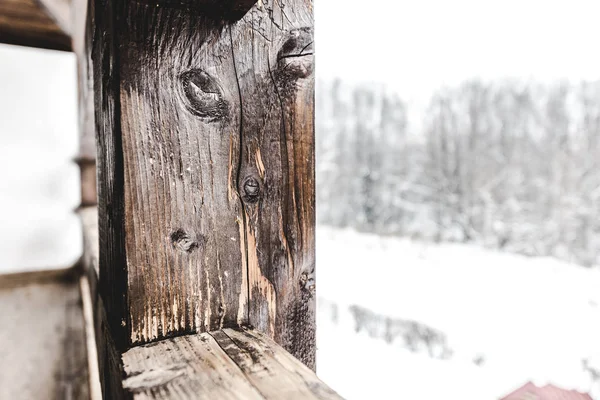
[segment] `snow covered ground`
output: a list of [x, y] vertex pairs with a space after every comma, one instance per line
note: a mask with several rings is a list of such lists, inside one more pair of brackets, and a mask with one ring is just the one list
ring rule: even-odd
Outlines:
[[[600, 399], [600, 389], [584, 366], [584, 359], [596, 370], [600, 370], [600, 270], [581, 267], [546, 258], [531, 258], [491, 251], [467, 245], [453, 244], [433, 245], [395, 238], [387, 238], [319, 226], [317, 231], [318, 289], [318, 375], [347, 399], [497, 399], [530, 380], [539, 385], [551, 383], [565, 388], [588, 392], [596, 399]], [[354, 331], [357, 317], [361, 321], [360, 332]]]

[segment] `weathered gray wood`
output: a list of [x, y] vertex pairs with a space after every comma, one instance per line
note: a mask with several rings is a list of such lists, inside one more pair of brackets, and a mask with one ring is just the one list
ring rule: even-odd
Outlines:
[[42, 3], [36, 0], [0, 0], [0, 43], [4, 43], [18, 45], [67, 51], [71, 51], [71, 41], [68, 29], [67, 22], [70, 17], [65, 14], [65, 8], [60, 4], [62, 0], [46, 0]]
[[222, 350], [214, 339], [209, 334], [200, 334], [167, 339], [159, 342], [132, 348], [123, 355], [124, 368], [126, 375], [123, 386], [128, 394], [133, 394], [133, 399], [264, 399], [251, 384], [237, 366]]
[[225, 329], [224, 330], [211, 333], [221, 347], [234, 361], [263, 396], [268, 399], [340, 399], [339, 395], [322, 382], [314, 373], [280, 346], [265, 336], [256, 331]]
[[[306, 398], [329, 399], [340, 399], [341, 397], [318, 378], [313, 371], [306, 366], [267, 336], [255, 330], [247, 329], [240, 330], [224, 329], [224, 333], [230, 338], [241, 351], [250, 354], [254, 354], [253, 358], [260, 358], [259, 364], [263, 365], [270, 373], [275, 380], [280, 376], [282, 380], [280, 388], [283, 392], [289, 392], [289, 397], [282, 393], [276, 395], [286, 399], [298, 397], [302, 394], [306, 394]], [[263, 392], [270, 390], [272, 381], [256, 376], [250, 381], [261, 381], [261, 385], [267, 386]], [[235, 349], [227, 352], [234, 358]], [[256, 369], [251, 365], [250, 372]], [[244, 366], [238, 364], [244, 371]], [[283, 384], [288, 381], [288, 386]], [[258, 382], [254, 384], [258, 387]]]
[[295, 399], [341, 399], [338, 395], [317, 378], [315, 374], [269, 338], [257, 332], [226, 329], [214, 332], [166, 339], [153, 343], [132, 348], [123, 354], [125, 376], [124, 380], [125, 398], [142, 399], [276, 399], [286, 400]]
[[[279, 1], [265, 1], [253, 9], [232, 28], [233, 47], [242, 105], [242, 153], [238, 188], [244, 201], [245, 236], [249, 276], [250, 323], [271, 336], [286, 349], [312, 368], [315, 364], [315, 277], [314, 228], [315, 224], [313, 27], [312, 0], [283, 0]], [[251, 191], [256, 185], [256, 195]]]
[[0, 399], [89, 399], [89, 385], [85, 328], [78, 282], [75, 271], [71, 270], [19, 274], [0, 276], [0, 343]]
[[312, 2], [308, 0], [268, 0], [259, 2], [238, 22], [205, 14], [202, 9], [179, 2], [118, 2], [95, 0], [93, 55], [98, 165], [100, 256], [100, 288], [114, 339], [120, 349], [175, 335], [250, 324], [278, 340], [286, 349], [314, 369], [315, 358], [314, 299], [314, 165], [312, 19]]

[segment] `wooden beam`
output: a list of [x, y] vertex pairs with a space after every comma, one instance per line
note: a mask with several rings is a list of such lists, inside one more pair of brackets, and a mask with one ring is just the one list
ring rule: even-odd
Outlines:
[[337, 400], [342, 398], [319, 380], [314, 373], [270, 339], [255, 331], [226, 329], [214, 332], [166, 339], [154, 344], [135, 347], [123, 354], [124, 370], [124, 397], [138, 400], [163, 399], [268, 399], [324, 399]]
[[71, 39], [68, 25], [70, 20], [69, 9], [62, 0], [44, 0], [40, 2], [36, 0], [0, 0], [0, 43], [67, 51], [71, 51]]
[[120, 349], [176, 335], [250, 324], [271, 336], [302, 361], [314, 369], [315, 354], [314, 243], [314, 165], [312, 3], [308, 0], [271, 0], [258, 3], [238, 22], [219, 20], [179, 5], [95, 0], [93, 57], [98, 165], [100, 256], [100, 288], [113, 336]]

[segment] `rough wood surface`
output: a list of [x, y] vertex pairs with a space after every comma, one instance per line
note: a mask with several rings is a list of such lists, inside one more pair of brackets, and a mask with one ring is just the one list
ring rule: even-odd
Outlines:
[[0, 276], [0, 344], [0, 399], [89, 399], [89, 387], [85, 329], [78, 281], [73, 271], [54, 271]]
[[127, 332], [129, 325], [128, 300], [128, 281], [125, 248], [125, 220], [123, 156], [119, 116], [120, 112], [118, 46], [118, 31], [116, 27], [116, 10], [121, 2], [105, 0], [91, 0], [88, 7], [90, 30], [94, 38], [90, 49], [93, 66], [93, 78], [95, 113], [95, 131], [97, 139], [97, 178], [99, 225], [99, 264], [100, 268], [99, 281], [99, 289], [108, 319], [108, 329], [120, 349], [124, 348], [128, 345]]
[[[315, 364], [315, 276], [314, 231], [315, 223], [313, 25], [312, 2], [308, 0], [283, 0], [279, 1], [266, 1], [251, 10], [232, 30], [234, 56], [242, 107], [242, 151], [238, 187], [244, 201], [245, 238], [249, 276], [249, 319], [251, 324], [272, 337], [285, 348], [313, 369]], [[249, 184], [256, 185], [256, 195], [249, 189]]]
[[341, 399], [338, 395], [317, 378], [313, 372], [268, 338], [257, 332], [227, 329], [215, 332], [172, 338], [132, 348], [123, 354], [125, 377], [124, 381], [125, 397], [136, 399], [252, 399]]
[[81, 207], [77, 210], [82, 223], [83, 233], [83, 253], [81, 261], [86, 283], [89, 288], [89, 305], [92, 309], [94, 334], [94, 340], [96, 348], [97, 364], [101, 391], [106, 399], [121, 399], [123, 395], [121, 376], [122, 372], [122, 365], [119, 351], [116, 346], [110, 331], [105, 307], [98, 291], [98, 265], [99, 257], [98, 234], [98, 215], [96, 207]]
[[302, 361], [314, 369], [315, 346], [314, 307], [314, 169], [312, 6], [311, 0], [266, 0], [257, 3], [243, 18], [235, 22], [213, 18], [181, 2], [117, 2], [95, 0], [93, 55], [98, 150], [100, 237], [100, 287], [112, 331], [120, 349], [175, 335], [249, 324], [271, 336]]
[[309, 369], [285, 350], [267, 337], [257, 331], [226, 329], [211, 333], [221, 347], [234, 361], [243, 372], [251, 383], [268, 399], [340, 399], [338, 395], [326, 385]]
[[215, 340], [209, 334], [200, 334], [167, 339], [154, 343], [130, 349], [123, 356], [124, 368], [126, 375], [123, 386], [127, 392], [133, 394], [135, 399], [263, 399], [258, 391], [253, 387], [233, 361], [221, 349]]
[[175, 8], [162, 8], [131, 2], [125, 12], [124, 23], [128, 30], [122, 34], [123, 50], [120, 55], [121, 100], [121, 127], [125, 176], [125, 219], [130, 327], [130, 342], [136, 344], [179, 333], [211, 330], [247, 322], [247, 286], [244, 281], [239, 230], [241, 206], [233, 185], [238, 158], [240, 119], [230, 99], [237, 100], [236, 80], [228, 31], [221, 23]]
[[42, 2], [35, 0], [0, 0], [0, 43], [4, 43], [57, 50], [71, 51], [71, 43], [68, 22], [70, 18], [68, 14], [68, 8], [64, 5], [62, 0], [46, 0]]

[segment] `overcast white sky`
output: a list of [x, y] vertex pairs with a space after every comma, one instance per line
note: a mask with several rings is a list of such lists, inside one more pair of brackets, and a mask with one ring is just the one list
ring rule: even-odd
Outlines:
[[486, 78], [509, 77], [533, 78], [547, 80], [561, 78], [578, 79], [598, 79], [600, 75], [600, 0], [504, 0], [500, 1], [478, 0], [369, 0], [315, 0], [317, 71], [322, 78], [335, 76], [356, 80], [375, 80], [396, 88], [405, 99], [428, 97], [432, 90], [444, 84], [453, 85], [465, 79], [476, 77]]

